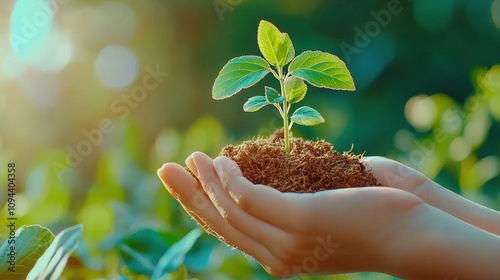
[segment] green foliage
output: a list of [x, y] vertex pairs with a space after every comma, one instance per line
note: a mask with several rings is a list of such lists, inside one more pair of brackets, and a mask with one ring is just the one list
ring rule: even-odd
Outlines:
[[170, 246], [166, 236], [156, 230], [144, 228], [132, 232], [123, 238], [116, 246], [119, 250], [119, 254], [121, 259], [128, 268], [133, 272], [139, 274], [147, 275], [151, 276], [156, 265], [161, 257]]
[[[480, 190], [490, 181], [500, 175], [500, 159], [496, 156], [482, 151], [491, 132], [494, 121], [499, 121], [498, 114], [500, 95], [500, 66], [494, 66], [490, 69], [480, 68], [474, 69], [472, 80], [476, 92], [468, 98], [464, 104], [459, 104], [447, 95], [442, 93], [437, 93], [430, 95], [419, 95], [412, 98], [407, 102], [406, 109], [409, 122], [417, 129], [425, 133], [405, 152], [405, 156], [400, 156], [399, 160], [418, 169], [431, 178], [435, 178], [446, 172], [453, 172], [457, 175], [458, 191], [474, 200], [480, 197]], [[425, 118], [426, 122], [416, 117], [420, 111], [428, 113], [431, 118]]]
[[263, 20], [260, 23], [258, 29], [258, 42], [259, 48], [265, 59], [270, 63], [277, 68], [282, 67], [289, 63], [293, 59], [295, 55], [295, 51], [293, 45], [289, 36], [285, 33], [281, 33], [278, 28], [269, 22]]
[[54, 239], [50, 246], [38, 260], [35, 265], [27, 276], [27, 280], [42, 279], [59, 279], [71, 254], [78, 246], [83, 230], [83, 225], [76, 225], [60, 232]]
[[318, 124], [323, 123], [324, 121], [323, 117], [316, 110], [312, 108], [307, 106], [303, 106], [303, 107], [298, 108], [291, 117], [291, 120], [290, 127], [295, 123], [302, 125], [308, 126], [312, 126]]
[[171, 246], [160, 259], [154, 270], [153, 269], [152, 278], [154, 280], [158, 280], [165, 279], [166, 275], [171, 272], [180, 270], [185, 272], [185, 267], [181, 267], [184, 262], [186, 255], [192, 248], [197, 240], [201, 235], [203, 231], [199, 227], [189, 233], [176, 243]]
[[[265, 59], [255, 56], [245, 56], [232, 59], [223, 67], [215, 81], [212, 95], [214, 99], [223, 99], [231, 96], [246, 88], [253, 86], [270, 72], [280, 82], [281, 92], [269, 87], [265, 87], [265, 96], [250, 97], [243, 107], [244, 112], [255, 112], [266, 106], [271, 104], [277, 108], [283, 120], [283, 125], [286, 151], [290, 153], [289, 134], [294, 123], [307, 126], [312, 126], [324, 122], [324, 118], [315, 110], [309, 107], [302, 107], [293, 113], [289, 124], [289, 113], [291, 105], [299, 102], [305, 97], [307, 90], [306, 81], [315, 86], [337, 90], [355, 90], [354, 82], [350, 73], [346, 66], [338, 57], [328, 53], [317, 51], [306, 51], [296, 57], [294, 47], [288, 34], [280, 32], [278, 28], [269, 22], [262, 20], [258, 28], [258, 46]], [[283, 67], [290, 63], [288, 73], [284, 73]]]
[[317, 51], [306, 51], [293, 60], [289, 67], [289, 72], [295, 76], [303, 79], [315, 86], [338, 90], [355, 90], [355, 86], [352, 77], [344, 63], [338, 57], [328, 53]]
[[251, 87], [267, 75], [270, 69], [268, 63], [262, 58], [255, 56], [242, 56], [231, 60], [224, 66], [216, 80], [213, 89], [213, 99], [222, 99], [230, 97], [245, 88]]
[[285, 97], [280, 95], [280, 94], [276, 89], [269, 87], [265, 87], [265, 96], [268, 103], [282, 103], [285, 99]]
[[284, 89], [285, 87], [284, 96], [285, 96], [287, 101], [291, 104], [300, 102], [305, 96], [307, 91], [307, 86], [304, 81], [304, 80], [292, 76], [285, 81]]
[[15, 237], [15, 243], [12, 242], [13, 239], [6, 240], [0, 248], [0, 256], [7, 257], [10, 251], [10, 247], [14, 245], [16, 249], [15, 254], [16, 263], [15, 274], [8, 270], [10, 263], [6, 261], [0, 262], [0, 278], [5, 279], [10, 279], [14, 280], [19, 279], [25, 279], [29, 272], [35, 265], [37, 261], [44, 253], [54, 239], [54, 235], [47, 228], [36, 225], [32, 225], [28, 226], [23, 226], [16, 231]]
[[262, 108], [263, 107], [272, 103], [268, 101], [267, 96], [254, 96], [256, 97], [251, 97], [243, 106], [243, 110], [246, 112], [255, 112]]
[[[132, 232], [126, 235], [114, 245], [119, 251], [120, 258], [131, 272], [140, 275], [144, 275], [158, 280], [163, 279], [170, 273], [182, 271], [182, 263], [190, 270], [202, 270], [206, 268], [202, 266], [207, 263], [212, 251], [212, 245], [201, 242], [197, 242], [202, 233], [202, 229], [198, 228], [193, 230], [181, 238], [176, 235], [162, 233], [153, 229], [144, 228]], [[201, 248], [193, 248], [197, 243], [201, 244]]]

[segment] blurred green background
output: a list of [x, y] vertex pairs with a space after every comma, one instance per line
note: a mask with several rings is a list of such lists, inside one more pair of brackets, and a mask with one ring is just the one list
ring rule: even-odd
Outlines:
[[[42, 224], [55, 232], [77, 223], [84, 224], [84, 241], [66, 267], [65, 276], [71, 279], [118, 278], [147, 279], [133, 262], [141, 255], [151, 257], [167, 246], [197, 226], [161, 186], [155, 172], [166, 161], [180, 162], [197, 149], [215, 157], [224, 145], [240, 142], [256, 135], [267, 135], [281, 126], [280, 117], [271, 109], [251, 114], [242, 112], [242, 105], [249, 97], [262, 93], [264, 84], [274, 82], [268, 79], [228, 100], [216, 101], [211, 99], [212, 84], [220, 69], [231, 57], [259, 53], [255, 35], [259, 21], [264, 18], [289, 34], [298, 53], [307, 50], [323, 50], [337, 55], [346, 62], [357, 86], [357, 92], [333, 92], [312, 87], [302, 104], [312, 106], [325, 116], [326, 124], [314, 127], [294, 127], [294, 135], [306, 138], [323, 138], [333, 143], [338, 151], [349, 150], [353, 143], [355, 152], [387, 156], [417, 168], [446, 187], [488, 207], [500, 209], [500, 125], [500, 30], [500, 0], [467, 1], [463, 0], [395, 0], [381, 1], [313, 0], [309, 1], [219, 0], [212, 1], [150, 0], [143, 1], [119, 0], [20, 0], [0, 2], [0, 162], [3, 169], [13, 160], [17, 165], [17, 224]], [[186, 264], [190, 277], [201, 279], [270, 279], [257, 263], [232, 250], [205, 234], [199, 240]], [[323, 279], [393, 279], [381, 274], [360, 273]], [[6, 221], [7, 190], [0, 193], [0, 220]], [[0, 226], [0, 241], [7, 237], [7, 228]], [[138, 256], [128, 254], [124, 244], [138, 252]], [[6, 173], [1, 170], [0, 181], [6, 182]]]

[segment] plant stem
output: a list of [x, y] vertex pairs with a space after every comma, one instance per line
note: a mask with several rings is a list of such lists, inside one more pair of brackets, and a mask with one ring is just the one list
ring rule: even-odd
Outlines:
[[[284, 128], [284, 133], [285, 149], [286, 153], [290, 153], [290, 147], [288, 117], [289, 105], [286, 99], [283, 102], [283, 116], [282, 114], [284, 125], [283, 130]], [[285, 77], [283, 77], [282, 68], [278, 68], [279, 79], [281, 88], [281, 93], [284, 97], [285, 95], [285, 87], [284, 85]]]

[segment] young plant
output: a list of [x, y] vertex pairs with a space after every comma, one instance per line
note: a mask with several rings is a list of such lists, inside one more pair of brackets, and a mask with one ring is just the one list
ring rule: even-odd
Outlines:
[[[262, 20], [258, 28], [258, 46], [264, 58], [257, 56], [243, 56], [231, 59], [222, 69], [215, 81], [212, 93], [213, 98], [218, 100], [230, 97], [242, 90], [254, 85], [270, 73], [279, 81], [280, 87], [279, 91], [271, 87], [265, 87], [264, 95], [252, 97], [243, 105], [244, 112], [254, 112], [267, 105], [272, 105], [277, 108], [283, 120], [284, 139], [286, 152], [290, 153], [290, 131], [294, 123], [309, 126], [316, 125], [324, 122], [324, 118], [313, 108], [306, 106], [299, 107], [289, 118], [291, 105], [300, 102], [305, 96], [307, 89], [306, 81], [313, 86], [338, 90], [356, 90], [352, 77], [345, 64], [338, 57], [331, 54], [319, 51], [306, 51], [296, 57], [294, 47], [288, 34], [280, 32], [277, 27], [269, 22]], [[284, 73], [284, 67], [289, 63], [288, 72]]]

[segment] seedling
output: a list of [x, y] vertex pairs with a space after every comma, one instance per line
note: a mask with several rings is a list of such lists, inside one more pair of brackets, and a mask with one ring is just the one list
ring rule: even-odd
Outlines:
[[[255, 56], [243, 56], [231, 59], [222, 69], [215, 81], [212, 93], [213, 98], [218, 100], [230, 97], [244, 89], [254, 85], [270, 73], [279, 81], [280, 87], [279, 91], [271, 87], [265, 87], [264, 95], [251, 97], [243, 106], [244, 112], [254, 112], [269, 104], [277, 108], [283, 120], [284, 139], [286, 152], [290, 154], [290, 132], [293, 124], [311, 126], [319, 124], [325, 121], [319, 112], [309, 106], [303, 106], [295, 110], [289, 119], [289, 113], [292, 105], [303, 100], [307, 91], [306, 81], [316, 87], [351, 91], [355, 90], [353, 79], [344, 62], [334, 55], [319, 51], [306, 51], [295, 57], [295, 50], [289, 35], [281, 32], [272, 23], [262, 20], [258, 28], [258, 45], [263, 57]], [[284, 73], [284, 67], [288, 64], [288, 71]]]

